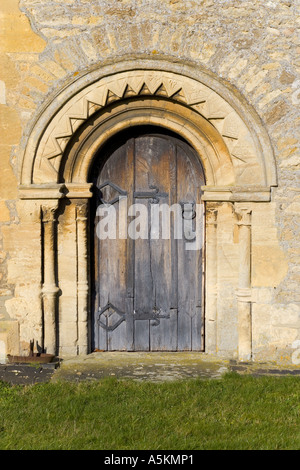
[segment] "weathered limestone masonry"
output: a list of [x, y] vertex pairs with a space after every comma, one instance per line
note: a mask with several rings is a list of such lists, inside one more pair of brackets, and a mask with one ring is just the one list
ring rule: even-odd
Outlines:
[[30, 340], [35, 339], [39, 347], [62, 356], [91, 352], [93, 331], [90, 308], [90, 284], [89, 205], [92, 194], [89, 176], [93, 155], [109, 137], [131, 125], [150, 124], [166, 127], [186, 139], [200, 155], [206, 176], [203, 199], [206, 205], [205, 309], [205, 352], [245, 360], [300, 363], [300, 183], [299, 122], [300, 85], [299, 0], [274, 0], [0, 0], [0, 117], [1, 121], [0, 162], [0, 362], [5, 362], [7, 354], [28, 354]]

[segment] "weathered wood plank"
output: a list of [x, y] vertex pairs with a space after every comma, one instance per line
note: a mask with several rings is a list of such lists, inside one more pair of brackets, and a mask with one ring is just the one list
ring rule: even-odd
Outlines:
[[[107, 238], [98, 241], [99, 251], [99, 286], [100, 291], [99, 302], [99, 307], [103, 308], [109, 303], [113, 304], [119, 311], [126, 312], [126, 292], [127, 288], [126, 273], [127, 266], [126, 251], [126, 239], [119, 239], [119, 202], [115, 202], [112, 207], [115, 211], [116, 230], [114, 239]], [[123, 190], [127, 191], [132, 188], [128, 188], [129, 174], [133, 171], [127, 164], [126, 145], [116, 149], [105, 163], [98, 180], [98, 187], [102, 185], [106, 182], [112, 182]], [[116, 329], [114, 327], [120, 319], [119, 315], [111, 309], [106, 312], [107, 318], [107, 329], [100, 327], [99, 336], [100, 345], [99, 349], [118, 350], [125, 350], [127, 347], [126, 334], [126, 323], [122, 322]], [[104, 200], [108, 202], [114, 199], [120, 195], [112, 186], [108, 185], [101, 189]]]
[[[176, 336], [177, 332], [177, 325], [170, 321], [170, 310], [172, 306], [173, 281], [172, 272], [172, 226], [169, 211], [167, 210], [160, 215], [159, 234], [159, 239], [151, 239], [150, 243], [151, 259], [151, 269], [155, 287], [155, 296], [153, 308], [161, 318], [156, 321], [150, 321], [150, 350], [176, 350], [177, 344]], [[165, 196], [160, 196], [159, 200], [156, 204], [156, 210], [158, 207], [164, 211], [172, 203], [171, 194], [172, 189], [171, 184], [171, 174], [174, 182], [176, 172], [176, 164], [174, 161], [175, 147], [172, 141], [160, 137], [156, 137], [151, 142], [153, 153], [151, 161], [153, 184], [159, 190], [159, 194], [165, 194]], [[166, 223], [166, 234], [164, 231], [163, 222]], [[170, 222], [170, 229], [168, 230], [168, 222]]]
[[134, 244], [134, 240], [128, 236], [127, 228], [129, 220], [128, 213], [128, 209], [134, 202], [133, 196], [135, 175], [135, 159], [134, 155], [135, 151], [135, 142], [132, 137], [127, 143], [126, 151], [127, 157], [126, 165], [127, 165], [126, 177], [128, 194], [127, 195], [127, 205], [123, 207], [126, 212], [124, 215], [126, 222], [126, 227], [124, 231], [126, 231], [126, 342], [128, 351], [134, 351], [134, 317], [133, 319], [134, 311], [134, 276], [135, 278], [134, 269], [135, 261]]
[[[136, 228], [135, 233], [136, 238], [134, 246], [135, 266], [135, 294], [134, 298], [135, 322], [135, 350], [150, 350], [150, 326], [148, 317], [153, 305], [153, 299], [155, 296], [155, 288], [151, 266], [151, 255], [149, 235], [149, 229], [148, 198], [135, 196], [134, 203], [141, 206], [141, 211], [136, 214], [135, 225]], [[144, 138], [135, 140], [135, 185], [134, 187], [136, 194], [152, 191], [149, 187], [152, 183], [151, 160], [151, 150]], [[142, 315], [145, 319], [140, 319]]]
[[[195, 232], [196, 228], [196, 218], [191, 220], [183, 218], [183, 236], [182, 240], [178, 241], [178, 284], [179, 288], [178, 297], [178, 349], [183, 350], [187, 350], [194, 349], [194, 344], [197, 350], [201, 348], [201, 333], [199, 336], [198, 331], [202, 324], [201, 311], [198, 307], [202, 289], [202, 257], [200, 251], [190, 251], [189, 246], [193, 241], [188, 240], [188, 228]], [[178, 200], [182, 203], [200, 203], [200, 188], [203, 183], [203, 178], [201, 169], [194, 160], [193, 155], [181, 146], [177, 146], [177, 179], [178, 185], [177, 194]], [[183, 217], [190, 217], [189, 213], [184, 211]]]

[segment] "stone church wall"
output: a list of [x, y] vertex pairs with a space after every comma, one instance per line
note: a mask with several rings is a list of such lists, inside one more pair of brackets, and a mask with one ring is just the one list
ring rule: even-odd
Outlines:
[[[163, 61], [176, 64], [177, 68], [192, 67], [218, 78], [227, 88], [255, 110], [271, 141], [277, 169], [277, 186], [272, 187], [271, 202], [252, 204], [251, 296], [252, 306], [252, 347], [254, 360], [272, 360], [300, 364], [300, 293], [300, 178], [299, 123], [300, 83], [299, 0], [254, 0], [63, 0], [0, 0], [0, 111], [1, 129], [0, 152], [0, 363], [7, 354], [27, 353], [30, 339], [40, 336], [42, 327], [40, 315], [41, 277], [41, 248], [40, 205], [34, 201], [24, 203], [18, 196], [20, 164], [30, 130], [48, 103], [63, 89], [95, 70], [110, 66], [113, 74], [116, 64], [131, 60], [138, 68], [145, 59], [157, 64]], [[218, 233], [218, 286], [218, 344], [216, 352], [229, 357], [237, 357], [235, 301], [234, 291], [238, 277], [238, 235], [235, 216], [227, 203], [221, 203], [218, 219], [225, 221]], [[58, 249], [63, 253], [58, 271], [65, 271], [63, 287], [67, 294], [61, 298], [61, 308], [65, 309], [63, 322], [67, 323], [73, 307], [72, 288], [72, 250], [75, 234], [65, 229], [64, 239], [60, 239]], [[76, 328], [70, 320], [70, 336], [65, 339], [64, 354], [74, 354], [76, 350]], [[61, 218], [67, 227], [73, 208], [67, 208]], [[224, 279], [224, 272], [231, 273]]]

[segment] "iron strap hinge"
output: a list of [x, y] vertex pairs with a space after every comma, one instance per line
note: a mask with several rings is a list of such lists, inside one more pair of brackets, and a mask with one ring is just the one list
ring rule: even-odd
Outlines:
[[153, 200], [149, 202], [157, 203], [159, 202], [159, 198], [165, 198], [169, 196], [169, 193], [159, 192], [159, 190], [156, 186], [150, 185], [150, 189], [151, 189], [155, 190], [150, 192], [144, 191], [139, 191], [141, 192], [135, 191], [132, 195], [136, 198], [144, 198], [151, 199]]
[[[152, 326], [156, 326], [160, 324], [160, 319], [170, 319], [170, 314], [153, 308], [153, 312], [136, 312], [127, 314], [121, 311], [111, 303], [107, 303], [107, 305], [101, 309], [99, 307], [98, 314], [98, 318], [97, 322], [102, 328], [108, 331], [114, 331], [121, 323], [127, 319], [140, 320], [153, 320]], [[103, 316], [107, 318], [111, 317], [115, 313], [120, 317], [110, 325], [108, 325], [100, 318]], [[107, 311], [110, 310], [110, 312]]]

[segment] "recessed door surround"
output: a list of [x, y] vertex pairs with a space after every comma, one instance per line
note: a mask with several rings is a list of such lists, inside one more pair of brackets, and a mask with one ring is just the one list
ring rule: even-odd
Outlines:
[[[20, 164], [19, 183], [19, 197], [32, 213], [39, 213], [42, 252], [41, 293], [39, 343], [48, 351], [63, 354], [86, 354], [94, 349], [173, 350], [202, 350], [213, 353], [227, 347], [224, 338], [229, 333], [235, 342], [236, 354], [242, 359], [251, 358], [252, 307], [251, 274], [252, 213], [260, 203], [265, 204], [271, 200], [271, 188], [277, 184], [276, 170], [270, 141], [255, 111], [244, 100], [215, 77], [190, 67], [162, 61], [157, 64], [143, 59], [138, 66], [130, 61], [87, 74], [62, 89], [41, 111], [28, 134]], [[109, 195], [119, 188], [134, 202], [149, 206], [151, 198], [158, 201], [200, 203], [205, 207], [205, 243], [202, 254], [189, 258], [180, 257], [180, 240], [162, 241], [155, 245], [144, 239], [120, 241], [108, 273], [113, 271], [123, 243], [127, 258], [123, 260], [127, 280], [113, 284], [112, 278], [105, 279], [105, 269], [98, 271], [98, 291], [93, 291], [93, 266], [111, 258], [94, 255], [94, 234], [90, 231], [96, 187]], [[96, 162], [105, 146], [127, 132], [129, 138], [113, 152], [95, 177]], [[132, 136], [130, 129], [156, 127], [156, 135]], [[221, 319], [222, 302], [227, 302], [234, 319], [226, 326], [226, 316]], [[101, 286], [109, 286], [123, 300], [120, 304]], [[232, 271], [225, 269], [221, 259], [232, 256]], [[102, 240], [95, 251], [108, 252], [109, 243]], [[191, 286], [190, 303], [187, 307], [185, 285]], [[186, 325], [180, 331], [181, 313], [185, 308]], [[67, 242], [71, 255], [68, 259], [62, 248]], [[121, 167], [130, 155], [133, 160], [132, 164]], [[129, 312], [135, 310], [140, 319], [133, 319]], [[74, 267], [69, 272], [67, 258]], [[111, 181], [110, 189], [102, 185]], [[192, 194], [183, 193], [188, 186]], [[189, 332], [180, 336], [185, 327]]]

